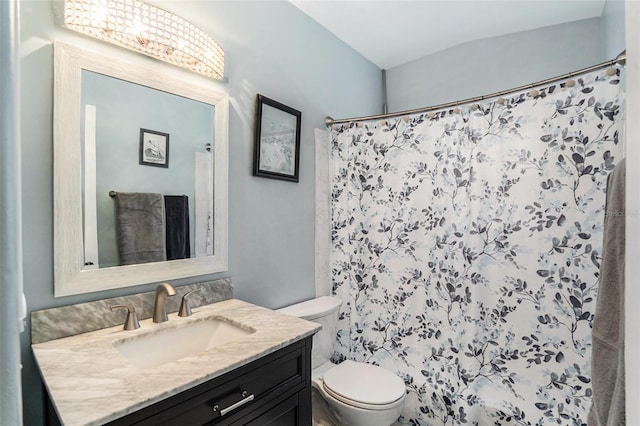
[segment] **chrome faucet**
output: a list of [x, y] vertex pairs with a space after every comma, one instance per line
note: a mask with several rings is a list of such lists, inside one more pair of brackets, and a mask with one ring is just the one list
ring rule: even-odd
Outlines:
[[173, 286], [168, 283], [162, 283], [156, 288], [155, 301], [153, 312], [153, 322], [156, 323], [166, 322], [168, 319], [166, 308], [166, 296], [174, 296], [176, 292]]

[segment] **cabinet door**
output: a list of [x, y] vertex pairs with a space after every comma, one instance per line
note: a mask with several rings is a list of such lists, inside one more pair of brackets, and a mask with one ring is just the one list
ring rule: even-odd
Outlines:
[[298, 393], [273, 407], [267, 412], [260, 415], [252, 420], [245, 423], [248, 426], [294, 426], [299, 425]]
[[255, 426], [303, 426], [307, 424], [302, 421], [300, 402], [300, 393], [298, 393], [274, 404], [264, 410], [259, 410], [246, 416], [238, 425]]

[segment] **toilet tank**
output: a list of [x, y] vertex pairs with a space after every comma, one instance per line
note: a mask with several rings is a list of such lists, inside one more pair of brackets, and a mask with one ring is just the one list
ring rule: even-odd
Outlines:
[[336, 333], [338, 314], [338, 310], [341, 304], [341, 300], [336, 297], [330, 296], [323, 296], [295, 304], [278, 310], [278, 312], [297, 317], [318, 323], [322, 325], [322, 329], [315, 334], [313, 338], [312, 355], [312, 368], [315, 368], [329, 361], [334, 349], [334, 345], [336, 338]]

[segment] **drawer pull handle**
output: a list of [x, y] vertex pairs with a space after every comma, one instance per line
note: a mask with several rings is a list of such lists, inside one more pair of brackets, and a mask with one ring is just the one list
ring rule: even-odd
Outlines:
[[247, 396], [248, 392], [244, 390], [241, 395], [242, 399], [228, 407], [221, 410], [217, 404], [213, 406], [213, 412], [219, 412], [221, 417], [241, 406], [249, 402], [254, 400], [254, 395], [252, 394]]

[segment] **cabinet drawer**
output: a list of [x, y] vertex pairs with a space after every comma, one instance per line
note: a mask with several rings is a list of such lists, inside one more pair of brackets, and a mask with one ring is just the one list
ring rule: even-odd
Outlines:
[[111, 424], [115, 425], [134, 424], [142, 426], [171, 425], [220, 425], [235, 424], [248, 412], [260, 409], [275, 399], [293, 395], [308, 386], [310, 379], [310, 340], [305, 339], [198, 386], [168, 399], [141, 410]]
[[301, 351], [297, 350], [278, 359], [250, 371], [242, 377], [230, 381], [211, 391], [205, 392], [190, 401], [193, 405], [175, 416], [176, 419], [189, 418], [192, 425], [201, 424], [225, 424], [230, 423], [235, 419], [234, 415], [242, 408], [253, 409], [255, 405], [261, 405], [284, 393], [294, 392], [304, 386], [301, 365]]

